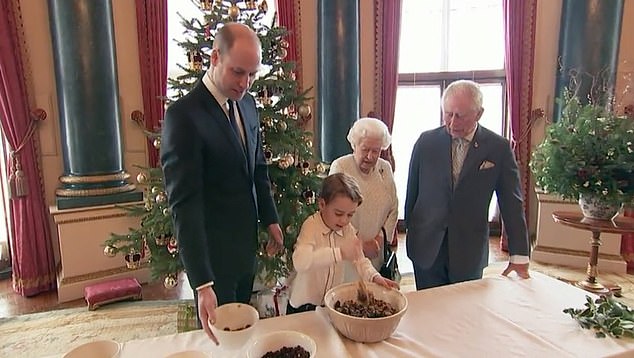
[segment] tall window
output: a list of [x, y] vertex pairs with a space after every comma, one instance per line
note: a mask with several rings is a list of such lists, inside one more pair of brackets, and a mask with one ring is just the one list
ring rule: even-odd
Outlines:
[[[412, 149], [421, 132], [438, 127], [442, 123], [440, 97], [447, 85], [456, 79], [470, 79], [481, 83], [485, 111], [479, 123], [498, 134], [507, 136], [504, 61], [504, 34], [502, 0], [403, 0], [399, 62], [399, 73], [392, 147], [396, 163], [395, 177], [400, 206], [398, 215], [403, 218], [409, 164]], [[495, 197], [491, 204], [490, 217], [495, 216]]]

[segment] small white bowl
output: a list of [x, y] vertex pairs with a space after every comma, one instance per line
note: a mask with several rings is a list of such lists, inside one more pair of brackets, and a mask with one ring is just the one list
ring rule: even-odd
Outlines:
[[268, 352], [278, 351], [284, 347], [293, 347], [300, 346], [309, 353], [310, 358], [313, 358], [316, 354], [317, 349], [315, 341], [309, 336], [299, 332], [293, 331], [276, 331], [258, 336], [254, 338], [246, 353], [246, 358], [261, 358]]
[[166, 357], [167, 358], [210, 358], [211, 354], [200, 351], [192, 350], [186, 350], [188, 351], [184, 351], [173, 353]]
[[215, 324], [209, 324], [212, 331], [219, 341], [221, 347], [228, 349], [237, 349], [243, 347], [249, 340], [254, 332], [254, 328], [259, 319], [258, 311], [253, 307], [247, 304], [241, 303], [229, 303], [219, 306], [216, 310], [216, 319]]
[[97, 358], [113, 358], [118, 357], [121, 348], [119, 343], [112, 340], [99, 340], [86, 343], [76, 347], [70, 351], [64, 354], [63, 358], [82, 358], [86, 357]]
[[350, 282], [332, 288], [326, 292], [324, 300], [328, 315], [333, 326], [342, 334], [346, 337], [354, 341], [367, 343], [374, 342], [378, 342], [389, 338], [395, 331], [402, 317], [405, 313], [408, 305], [407, 298], [399, 291], [393, 289], [389, 289], [371, 282], [366, 283], [367, 288], [376, 298], [384, 301], [395, 307], [397, 312], [393, 315], [379, 318], [368, 318], [356, 317], [344, 314], [337, 311], [334, 306], [337, 301], [357, 300], [357, 282]]

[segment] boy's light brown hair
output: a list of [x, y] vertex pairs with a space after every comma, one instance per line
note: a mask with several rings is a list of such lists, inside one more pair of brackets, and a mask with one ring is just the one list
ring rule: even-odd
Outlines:
[[354, 202], [361, 206], [363, 198], [357, 182], [353, 177], [344, 173], [337, 173], [330, 175], [324, 179], [319, 196], [327, 204], [338, 196], [342, 196], [350, 198]]

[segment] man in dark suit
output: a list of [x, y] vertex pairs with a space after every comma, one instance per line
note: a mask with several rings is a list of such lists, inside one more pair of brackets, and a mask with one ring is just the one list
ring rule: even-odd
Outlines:
[[456, 81], [448, 86], [442, 97], [442, 105], [444, 126], [422, 133], [415, 145], [411, 156], [405, 205], [405, 220], [407, 231], [406, 243], [408, 256], [413, 263], [417, 289], [427, 288], [481, 278], [483, 269], [488, 263], [488, 209], [492, 194], [495, 190], [509, 242], [510, 262], [503, 274], [507, 275], [514, 270], [522, 278], [528, 278], [529, 252], [529, 243], [523, 210], [518, 168], [508, 140], [477, 124], [483, 113], [481, 92], [477, 83], [470, 81]]
[[261, 144], [259, 119], [254, 98], [246, 91], [251, 87], [261, 63], [261, 44], [255, 33], [244, 24], [230, 23], [221, 28], [216, 35], [210, 59], [210, 68], [190, 92], [170, 106], [166, 112], [162, 130], [161, 161], [180, 255], [197, 302], [198, 316], [204, 330], [213, 341], [218, 343], [206, 322], [215, 322], [215, 307], [230, 302], [249, 302], [254, 279], [257, 242], [258, 221], [267, 227], [270, 239], [267, 246], [267, 253], [272, 254], [282, 249], [283, 236], [279, 224]]

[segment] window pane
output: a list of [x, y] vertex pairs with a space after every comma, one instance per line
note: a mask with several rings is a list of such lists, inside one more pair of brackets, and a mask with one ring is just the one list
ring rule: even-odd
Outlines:
[[502, 1], [498, 0], [450, 0], [448, 41], [448, 71], [499, 69], [504, 68], [504, 35]]
[[503, 113], [503, 98], [502, 85], [499, 83], [489, 83], [487, 84], [480, 84], [480, 88], [483, 94], [483, 104], [484, 112], [479, 122], [483, 126], [492, 131], [500, 135], [504, 136], [503, 120], [504, 122]]
[[401, 32], [400, 38], [399, 61], [399, 73], [438, 72], [441, 70], [441, 59], [442, 53], [441, 49], [442, 35], [442, 1], [434, 0], [404, 0], [402, 7]]
[[395, 117], [392, 135], [393, 135], [392, 148], [395, 161], [395, 179], [399, 204], [399, 218], [402, 219], [404, 215], [404, 206], [406, 191], [410, 158], [413, 147], [422, 132], [440, 126], [440, 86], [399, 86], [397, 92]]

